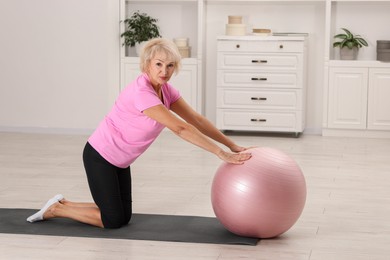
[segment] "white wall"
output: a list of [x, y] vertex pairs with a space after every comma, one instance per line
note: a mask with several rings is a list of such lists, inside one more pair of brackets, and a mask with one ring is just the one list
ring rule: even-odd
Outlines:
[[58, 132], [91, 132], [107, 112], [119, 90], [119, 1], [107, 0], [17, 0], [0, 0], [0, 30], [1, 34], [0, 51], [0, 130], [11, 131], [48, 131], [52, 130]]
[[[0, 130], [20, 131], [89, 132], [93, 130], [111, 106], [119, 91], [119, 47], [119, 0], [17, 0], [0, 0], [0, 29], [1, 33], [0, 50]], [[307, 133], [321, 133], [323, 65], [324, 47], [325, 10], [324, 3], [310, 2], [284, 3], [274, 3], [267, 1], [256, 3], [247, 2], [240, 4], [206, 4], [205, 74], [204, 99], [206, 116], [215, 122], [216, 78], [216, 37], [224, 33], [227, 16], [232, 14], [243, 15], [245, 23], [257, 27], [270, 28], [274, 31], [283, 31], [306, 32], [310, 34], [309, 43], [308, 89], [307, 106]], [[180, 36], [172, 34], [170, 38]]]
[[245, 2], [238, 4], [207, 4], [206, 37], [206, 54], [205, 67], [206, 79], [205, 88], [206, 114], [209, 119], [215, 122], [216, 78], [216, 36], [225, 34], [225, 25], [228, 21], [228, 15], [243, 15], [243, 23], [248, 24], [248, 33], [251, 32], [252, 27], [259, 28], [268, 28], [275, 32], [304, 32], [309, 33], [308, 54], [308, 85], [307, 94], [306, 133], [320, 134], [322, 125], [322, 108], [324, 49], [325, 11], [325, 3], [313, 2], [309, 3], [305, 2], [295, 3], [284, 2], [280, 3], [273, 3], [269, 1], [254, 3]]

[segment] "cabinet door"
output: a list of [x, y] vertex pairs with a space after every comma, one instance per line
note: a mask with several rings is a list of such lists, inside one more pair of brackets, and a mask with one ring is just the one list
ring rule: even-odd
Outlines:
[[177, 75], [173, 75], [170, 80], [170, 84], [177, 89], [178, 89], [181, 95], [186, 102], [194, 109], [200, 113], [200, 106], [198, 106], [197, 91], [197, 65], [193, 64], [187, 64], [183, 65], [181, 69]]
[[126, 62], [128, 63], [123, 63], [121, 74], [122, 75], [121, 80], [121, 90], [123, 89], [140, 75], [141, 71], [140, 73], [139, 63], [137, 62], [138, 63]]
[[369, 74], [369, 84], [368, 117], [368, 129], [379, 130], [390, 130], [390, 69], [386, 68], [387, 69], [370, 69]]
[[[198, 106], [197, 91], [197, 64], [183, 64], [182, 68], [177, 75], [173, 74], [169, 82], [172, 86], [179, 90], [181, 95], [191, 107], [200, 112], [200, 106]], [[138, 62], [128, 61], [130, 62], [124, 62], [122, 68], [122, 89], [124, 88], [141, 74]]]
[[329, 83], [328, 123], [328, 128], [351, 129], [366, 129], [367, 107], [368, 83], [368, 68], [330, 68]]

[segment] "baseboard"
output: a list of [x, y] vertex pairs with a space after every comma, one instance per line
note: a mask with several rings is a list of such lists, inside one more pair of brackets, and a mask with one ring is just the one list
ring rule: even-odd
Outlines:
[[322, 135], [322, 128], [305, 128], [303, 134], [308, 135]]
[[390, 138], [390, 131], [386, 131], [362, 130], [341, 129], [333, 129], [325, 128], [321, 131], [323, 136], [342, 137], [346, 137], [365, 138]]

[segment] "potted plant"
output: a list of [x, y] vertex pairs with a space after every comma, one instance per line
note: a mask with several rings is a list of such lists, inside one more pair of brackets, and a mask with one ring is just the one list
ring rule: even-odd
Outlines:
[[368, 46], [368, 42], [359, 35], [356, 35], [352, 34], [349, 29], [344, 28], [340, 28], [345, 32], [334, 36], [335, 39], [339, 39], [340, 40], [333, 43], [333, 47], [339, 47], [340, 49], [340, 58], [344, 60], [353, 60], [357, 58], [357, 56], [359, 48], [363, 47], [364, 46]]
[[158, 38], [161, 37], [159, 30], [159, 28], [156, 24], [158, 20], [149, 16], [145, 13], [141, 13], [137, 11], [129, 18], [124, 20], [125, 26], [125, 31], [121, 35], [124, 39], [123, 45], [132, 47], [136, 46], [137, 55], [139, 52], [140, 46], [142, 43], [154, 38]]

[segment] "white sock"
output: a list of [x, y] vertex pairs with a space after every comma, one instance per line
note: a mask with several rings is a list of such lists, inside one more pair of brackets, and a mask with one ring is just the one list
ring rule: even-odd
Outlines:
[[27, 218], [27, 221], [32, 223], [34, 222], [41, 221], [43, 220], [43, 216], [44, 214], [51, 205], [58, 202], [64, 198], [63, 195], [59, 194], [57, 194], [46, 203], [43, 208], [34, 214]]
[[58, 194], [53, 197], [54, 198], [58, 200], [56, 201], [60, 201], [65, 198], [64, 197], [62, 194]]

